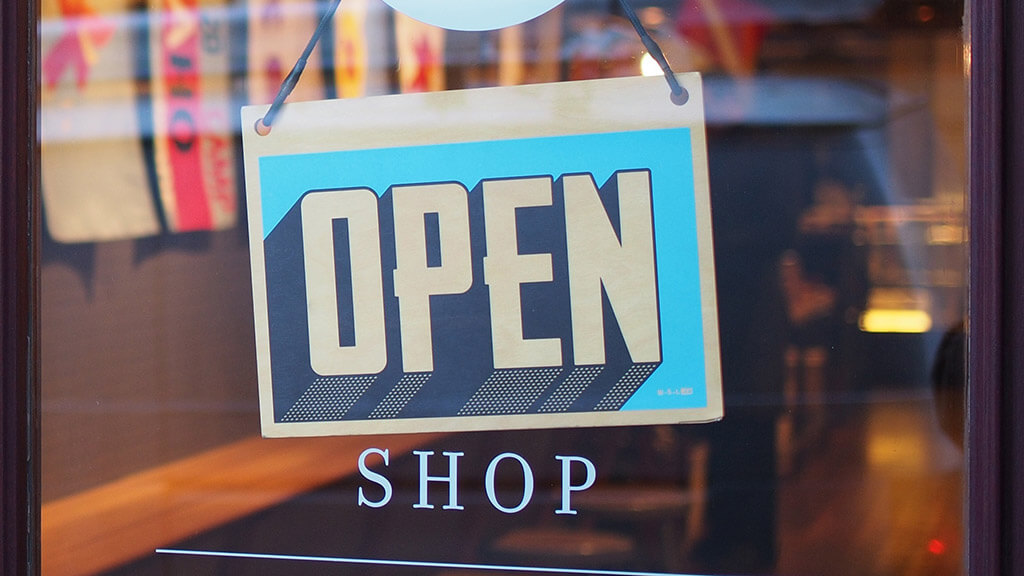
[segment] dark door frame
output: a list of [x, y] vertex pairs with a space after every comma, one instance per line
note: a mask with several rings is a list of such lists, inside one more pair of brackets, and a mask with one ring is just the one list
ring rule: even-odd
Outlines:
[[968, 345], [967, 445], [968, 484], [967, 497], [967, 566], [969, 575], [1024, 574], [1024, 324], [1024, 112], [1024, 7], [1016, 0], [973, 0], [968, 2], [970, 49], [969, 176], [970, 278]]
[[[967, 572], [970, 576], [1024, 574], [1024, 242], [1024, 4], [1015, 0], [967, 0], [967, 30], [970, 39], [969, 180], [970, 271], [967, 416]], [[0, 3], [0, 277], [0, 549], [0, 570], [4, 575], [35, 574], [39, 572], [38, 311], [38, 238], [39, 230], [36, 62], [38, 7], [36, 0]]]
[[39, 511], [38, 372], [38, 354], [37, 241], [39, 216], [37, 176], [38, 153], [36, 131], [37, 0], [20, 0], [0, 3], [0, 134], [0, 361], [3, 367], [0, 371], [0, 569], [4, 575], [39, 573]]

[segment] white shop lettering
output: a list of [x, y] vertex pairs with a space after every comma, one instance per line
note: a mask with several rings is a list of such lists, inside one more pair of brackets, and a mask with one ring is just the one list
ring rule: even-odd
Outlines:
[[[489, 502], [495, 509], [507, 514], [515, 514], [526, 508], [532, 499], [534, 491], [534, 476], [532, 467], [524, 457], [511, 451], [496, 455], [490, 462], [485, 472], [485, 491]], [[419, 465], [418, 484], [418, 499], [412, 508], [421, 509], [434, 509], [436, 505], [429, 501], [429, 483], [448, 484], [448, 501], [440, 507], [445, 510], [464, 511], [464, 506], [459, 503], [459, 460], [465, 453], [445, 450], [438, 458], [433, 450], [417, 450], [412, 453], [417, 456]], [[553, 458], [560, 463], [560, 506], [554, 512], [560, 515], [576, 515], [578, 511], [571, 506], [572, 493], [588, 490], [596, 481], [596, 466], [586, 457], [557, 455]], [[389, 449], [369, 448], [361, 453], [358, 459], [358, 469], [362, 477], [378, 487], [374, 492], [381, 491], [381, 495], [375, 499], [369, 498], [363, 486], [358, 487], [357, 498], [358, 505], [373, 508], [383, 508], [389, 504], [393, 495], [393, 486], [387, 476], [371, 469], [367, 459], [371, 456], [377, 456], [385, 469], [390, 463], [390, 453]], [[495, 489], [495, 477], [499, 466], [510, 466], [519, 469], [523, 476], [522, 493], [517, 502], [500, 502]], [[447, 475], [430, 475], [430, 458], [447, 460]], [[581, 467], [584, 473], [582, 481], [573, 484], [573, 473]]]

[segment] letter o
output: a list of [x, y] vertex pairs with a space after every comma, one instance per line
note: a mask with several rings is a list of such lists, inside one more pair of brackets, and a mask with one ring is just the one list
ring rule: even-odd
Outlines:
[[[487, 496], [494, 508], [504, 513], [509, 514], [517, 513], [524, 509], [531, 501], [534, 490], [534, 478], [531, 467], [523, 457], [515, 453], [507, 452], [498, 455], [491, 461], [486, 471], [485, 480], [485, 488]], [[503, 506], [498, 502], [495, 492], [495, 474], [498, 463], [506, 459], [513, 459], [519, 462], [523, 472], [524, 478], [523, 495], [519, 505], [510, 508]]]

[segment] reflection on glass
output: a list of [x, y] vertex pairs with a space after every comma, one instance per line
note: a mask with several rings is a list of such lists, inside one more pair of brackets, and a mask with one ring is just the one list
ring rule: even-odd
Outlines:
[[[632, 3], [676, 70], [704, 72], [726, 418], [706, 425], [264, 441], [259, 436], [249, 262], [239, 158], [238, 106], [269, 101], [315, 27], [322, 5], [310, 0], [195, 1], [45, 0], [41, 28], [42, 176], [45, 237], [42, 254], [43, 570], [45, 574], [399, 574], [472, 574], [466, 566], [549, 566], [616, 573], [843, 574], [959, 574], [962, 566], [962, 436], [964, 279], [964, 61], [959, 5], [953, 1], [647, 0]], [[574, 0], [517, 27], [489, 32], [444, 31], [396, 16], [379, 0], [345, 0], [290, 100], [307, 100], [661, 73], [613, 1]], [[462, 511], [443, 510], [448, 486], [434, 481], [427, 496], [435, 509], [417, 508], [421, 470], [416, 450], [435, 451], [428, 474], [441, 477], [448, 468], [441, 452], [463, 452], [458, 483]], [[555, 455], [584, 455], [597, 465], [595, 485], [575, 495], [578, 515], [558, 514], [563, 476]], [[360, 454], [371, 448], [389, 449], [390, 464], [368, 459], [370, 469], [387, 476], [394, 491], [387, 507], [358, 506], [358, 493], [379, 502], [381, 487], [359, 471]], [[531, 503], [508, 515], [524, 495], [522, 468], [506, 458], [490, 480], [497, 507], [488, 498], [488, 464], [507, 451], [530, 463], [535, 489]], [[268, 554], [249, 558], [156, 553], [157, 548]]]

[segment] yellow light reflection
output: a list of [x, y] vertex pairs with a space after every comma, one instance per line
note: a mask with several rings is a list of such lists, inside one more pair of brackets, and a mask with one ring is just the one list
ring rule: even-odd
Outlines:
[[870, 309], [861, 314], [859, 323], [861, 331], [873, 333], [923, 333], [929, 331], [932, 327], [932, 317], [927, 311], [919, 310], [891, 309]]
[[640, 61], [641, 74], [644, 76], [658, 76], [663, 74], [663, 72], [656, 60], [650, 54], [645, 52]]
[[868, 463], [875, 468], [895, 469], [920, 471], [927, 470], [929, 453], [928, 446], [921, 438], [915, 435], [900, 434], [890, 431], [872, 434], [867, 440], [867, 451]]

